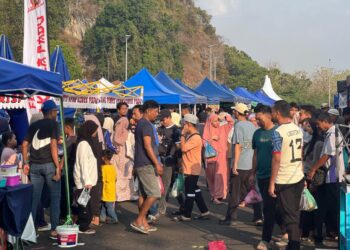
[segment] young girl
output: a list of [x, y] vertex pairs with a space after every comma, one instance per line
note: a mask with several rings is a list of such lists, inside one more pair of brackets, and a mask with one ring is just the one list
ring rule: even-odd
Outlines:
[[[115, 167], [110, 163], [114, 153], [110, 150], [103, 150], [103, 156], [102, 158], [104, 165], [102, 165], [103, 193], [102, 191], [102, 201], [100, 217], [100, 222], [104, 222], [112, 224], [118, 223], [117, 215], [115, 211], [116, 191], [116, 183], [117, 177]], [[106, 220], [107, 214], [112, 220]]]

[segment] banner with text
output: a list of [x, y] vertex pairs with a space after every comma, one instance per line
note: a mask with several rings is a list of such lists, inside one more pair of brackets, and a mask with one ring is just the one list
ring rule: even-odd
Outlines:
[[[38, 68], [49, 71], [50, 70], [47, 25], [46, 4], [46, 0], [24, 0], [24, 34], [23, 57], [23, 64], [29, 65]], [[27, 100], [27, 111], [28, 119], [30, 120], [32, 114], [39, 112], [41, 106], [38, 105], [37, 98], [42, 104], [42, 100], [44, 101], [51, 97], [41, 96], [36, 97], [36, 96]]]
[[50, 70], [48, 41], [47, 30], [46, 2], [45, 0], [24, 0], [24, 35], [23, 58], [23, 64], [33, 66], [42, 69], [46, 70]]

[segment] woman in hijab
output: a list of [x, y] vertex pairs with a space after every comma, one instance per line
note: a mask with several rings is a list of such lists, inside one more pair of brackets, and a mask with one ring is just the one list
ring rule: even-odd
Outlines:
[[104, 148], [105, 142], [104, 144], [103, 132], [101, 123], [104, 119], [103, 116], [99, 115], [99, 113], [95, 114], [97, 115], [85, 115], [85, 121], [91, 121], [95, 123], [98, 127], [97, 130], [97, 136], [92, 138], [92, 142], [94, 146], [94, 154], [97, 160], [98, 178], [97, 183], [95, 189], [94, 195], [91, 196], [91, 205], [93, 217], [92, 224], [92, 226], [99, 226], [100, 204], [100, 203], [102, 196], [102, 189], [103, 185], [102, 178], [102, 152]]
[[110, 117], [105, 117], [104, 121], [103, 126], [104, 129], [108, 130], [111, 135], [113, 134], [114, 124], [114, 122], [112, 118]]
[[[97, 132], [98, 126], [95, 122], [91, 121], [86, 121], [79, 130], [78, 135], [78, 142], [76, 156], [76, 161], [74, 169], [74, 180], [77, 190], [78, 188], [77, 196], [78, 198], [84, 188], [90, 190], [91, 197], [95, 196], [96, 191], [96, 185], [98, 181], [98, 176], [97, 157], [100, 157], [96, 153], [96, 145], [94, 138], [98, 137], [97, 136]], [[92, 220], [93, 215], [92, 210], [92, 197], [88, 203], [86, 207], [84, 207], [79, 205], [78, 210], [78, 219], [79, 229], [81, 233], [90, 234], [94, 234], [96, 231], [90, 228], [90, 224]]]
[[229, 114], [225, 113], [220, 122], [219, 116], [215, 114], [211, 114], [208, 119], [205, 125], [203, 135], [203, 139], [204, 143], [207, 142], [216, 150], [218, 156], [206, 160], [207, 167], [206, 168], [206, 173], [207, 181], [212, 200], [216, 204], [221, 204], [220, 199], [225, 199], [227, 195], [228, 185], [228, 178], [227, 155], [227, 143], [228, 135], [234, 123], [232, 118]]
[[114, 146], [118, 148], [118, 153], [113, 156], [112, 162], [116, 169], [117, 174], [116, 193], [117, 201], [125, 201], [131, 199], [130, 186], [130, 182], [131, 176], [127, 163], [131, 160], [127, 156], [126, 143], [128, 139], [129, 135], [129, 122], [126, 117], [122, 117], [116, 122], [113, 137], [113, 142]]

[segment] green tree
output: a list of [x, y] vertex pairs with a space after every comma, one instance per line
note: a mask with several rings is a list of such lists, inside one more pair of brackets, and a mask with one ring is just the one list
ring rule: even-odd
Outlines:
[[245, 52], [237, 50], [235, 47], [231, 47], [227, 45], [225, 47], [225, 63], [228, 74], [227, 78], [223, 80], [232, 88], [239, 86], [245, 87], [253, 92], [262, 87], [263, 80], [266, 73], [266, 69], [262, 67], [255, 61], [250, 58]]
[[131, 35], [128, 44], [128, 69], [129, 75], [135, 74], [140, 68], [147, 67], [154, 74], [161, 69], [165, 70], [174, 77], [182, 77], [183, 67], [181, 58], [185, 50], [185, 46], [177, 41], [176, 37], [180, 27], [179, 23], [170, 15], [166, 11], [166, 7], [162, 5], [159, 1], [153, 0], [140, 1], [134, 0], [121, 0], [106, 5], [104, 9], [96, 20], [96, 24], [87, 32], [84, 38], [84, 51], [90, 62], [96, 65], [95, 77], [106, 76], [108, 73], [108, 65], [110, 73], [110, 80], [118, 79], [123, 80], [125, 77], [124, 71], [125, 63], [125, 35]]

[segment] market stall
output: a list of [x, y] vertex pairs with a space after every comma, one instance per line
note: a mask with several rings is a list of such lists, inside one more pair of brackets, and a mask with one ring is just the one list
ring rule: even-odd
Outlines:
[[[0, 96], [6, 100], [13, 100], [14, 104], [17, 97], [28, 98], [37, 94], [58, 97], [62, 96], [62, 79], [61, 75], [21, 64], [6, 59], [0, 58]], [[19, 237], [22, 235], [30, 215], [32, 199], [32, 185], [21, 184], [16, 186], [1, 188], [0, 197], [0, 213], [3, 217], [0, 221], [0, 227], [14, 236]], [[62, 111], [62, 101], [60, 107]], [[25, 194], [25, 198], [21, 196]], [[65, 161], [66, 159], [66, 152], [65, 154]]]

